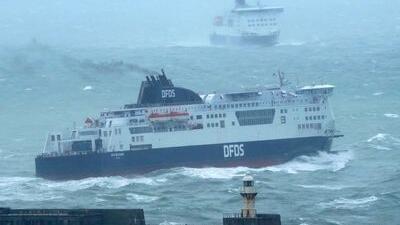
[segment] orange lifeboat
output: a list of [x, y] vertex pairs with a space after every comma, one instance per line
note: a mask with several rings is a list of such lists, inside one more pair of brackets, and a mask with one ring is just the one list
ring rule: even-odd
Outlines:
[[167, 113], [151, 113], [148, 117], [150, 121], [158, 122], [176, 120], [188, 120], [189, 118], [189, 113], [185, 112], [171, 112]]

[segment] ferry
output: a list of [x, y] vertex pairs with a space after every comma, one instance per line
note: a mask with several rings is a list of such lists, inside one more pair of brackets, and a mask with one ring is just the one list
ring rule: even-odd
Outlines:
[[257, 88], [253, 90], [224, 93], [199, 94], [187, 88], [175, 86], [162, 70], [161, 74], [146, 75], [146, 80], [142, 81], [136, 104], [127, 104], [118, 109], [102, 111], [96, 118], [87, 117], [81, 127], [48, 134], [42, 152], [35, 159], [36, 175], [48, 179], [79, 179], [89, 177], [142, 174], [157, 170], [179, 167], [201, 168], [206, 167], [233, 167], [242, 166], [254, 168], [281, 164], [301, 155], [314, 154], [320, 151], [330, 151], [333, 138], [341, 136], [335, 128], [335, 119], [329, 101], [334, 89], [333, 85], [314, 85], [289, 88], [282, 72], [274, 75], [279, 78], [279, 84], [268, 87]]
[[245, 0], [236, 0], [235, 8], [233, 9], [224, 16], [218, 16], [214, 18], [213, 31], [210, 37], [210, 43], [217, 45], [259, 45], [270, 46], [278, 43], [280, 34], [279, 22], [280, 16], [283, 12], [283, 7], [268, 7], [260, 5], [252, 6], [246, 4]]

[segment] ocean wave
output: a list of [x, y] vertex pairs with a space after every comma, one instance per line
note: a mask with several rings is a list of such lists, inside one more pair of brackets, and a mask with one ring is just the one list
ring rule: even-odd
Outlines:
[[87, 86], [85, 86], [82, 90], [84, 91], [88, 91], [93, 89], [93, 87], [89, 85]]
[[143, 203], [147, 203], [155, 201], [159, 199], [159, 197], [146, 195], [141, 195], [133, 193], [127, 193], [126, 195], [126, 199], [132, 201], [132, 200], [138, 202]]
[[391, 118], [399, 118], [399, 116], [400, 115], [391, 113], [387, 113], [383, 115], [386, 117]]
[[368, 139], [367, 142], [379, 141], [383, 141], [384, 140], [390, 135], [388, 134], [383, 133], [379, 133], [374, 136]]
[[199, 41], [197, 42], [176, 42], [170, 43], [164, 46], [161, 47], [164, 47], [170, 48], [173, 47], [215, 47], [212, 45], [207, 41]]
[[231, 179], [235, 177], [239, 177], [243, 176], [250, 171], [258, 170], [256, 169], [251, 169], [246, 167], [224, 168], [217, 168], [213, 167], [205, 168], [192, 168], [182, 167], [184, 168], [179, 168], [176, 172], [185, 176], [192, 177], [194, 177], [204, 179]]
[[11, 201], [13, 202], [18, 201], [33, 202], [48, 201], [55, 200], [59, 200], [65, 198], [62, 196], [54, 195], [51, 193], [33, 193], [30, 191], [26, 192], [22, 192], [18, 191], [18, 192], [13, 191], [15, 192], [0, 193], [0, 202], [5, 201]]
[[386, 150], [384, 151], [392, 150], [392, 148], [387, 147], [379, 145], [376, 145], [370, 144], [370, 148], [371, 147], [378, 150]]
[[0, 188], [14, 187], [21, 186], [26, 183], [32, 182], [36, 180], [37, 180], [37, 178], [31, 177], [0, 177]]
[[46, 201], [58, 199], [62, 199], [62, 196], [56, 195], [52, 192], [47, 191], [45, 192], [35, 189], [40, 179], [32, 177], [0, 177], [0, 190], [1, 188], [0, 197], [0, 201], [19, 201], [17, 200], [24, 201], [32, 202], [39, 201]]
[[323, 170], [338, 171], [346, 167], [347, 163], [354, 157], [351, 151], [342, 151], [337, 153], [320, 152], [315, 156], [301, 156], [291, 161], [281, 165], [270, 167], [267, 169], [274, 172], [285, 172], [293, 174], [300, 172], [310, 172], [314, 171]]
[[347, 209], [351, 209], [370, 206], [371, 203], [375, 202], [380, 199], [379, 198], [373, 195], [367, 197], [354, 199], [346, 198], [339, 198], [326, 203], [320, 203], [319, 205], [325, 208]]
[[348, 188], [350, 188], [349, 186], [339, 185], [296, 185], [298, 186], [309, 189], [315, 189], [332, 190], [340, 190]]
[[300, 41], [288, 41], [286, 42], [281, 42], [276, 45], [279, 46], [301, 46], [305, 44], [306, 44], [306, 42]]
[[384, 92], [375, 92], [371, 95], [375, 96], [379, 96], [384, 94]]
[[80, 180], [64, 181], [60, 182], [54, 181], [49, 181], [41, 182], [40, 185], [42, 190], [60, 190], [74, 192], [76, 191], [90, 189], [95, 187], [99, 187], [105, 189], [119, 189], [134, 184], [142, 184], [152, 186], [167, 182], [167, 178], [153, 178], [143, 177], [127, 178], [116, 176], [114, 177], [108, 177], [88, 178]]
[[400, 143], [400, 139], [393, 136], [389, 134], [383, 133], [379, 133], [374, 136], [368, 139], [367, 142], [370, 143], [383, 142], [399, 144]]

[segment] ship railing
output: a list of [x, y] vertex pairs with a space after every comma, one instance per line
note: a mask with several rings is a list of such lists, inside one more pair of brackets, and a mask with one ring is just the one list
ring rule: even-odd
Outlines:
[[85, 151], [80, 152], [74, 151], [67, 151], [63, 152], [46, 152], [41, 154], [40, 156], [43, 157], [50, 157], [65, 156], [69, 156], [82, 155], [86, 155], [91, 152]]
[[243, 217], [241, 213], [223, 213], [223, 218], [241, 218]]

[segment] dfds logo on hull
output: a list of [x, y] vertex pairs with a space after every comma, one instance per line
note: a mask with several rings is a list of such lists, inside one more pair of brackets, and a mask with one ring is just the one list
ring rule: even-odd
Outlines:
[[245, 152], [244, 151], [244, 144], [228, 144], [230, 145], [225, 145], [223, 146], [224, 156], [225, 158], [238, 157], [243, 157]]

